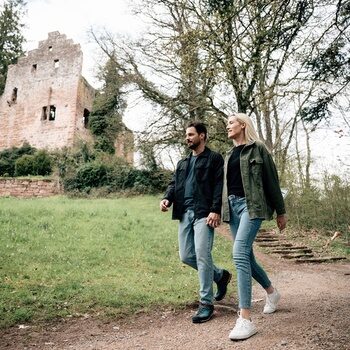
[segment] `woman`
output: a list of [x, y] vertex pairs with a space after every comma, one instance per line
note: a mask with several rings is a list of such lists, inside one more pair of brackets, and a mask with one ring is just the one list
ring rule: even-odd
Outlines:
[[267, 291], [266, 302], [263, 313], [272, 313], [276, 310], [280, 295], [272, 285], [266, 273], [256, 262], [252, 247], [263, 219], [271, 219], [275, 210], [277, 214], [277, 225], [280, 230], [284, 229], [286, 225], [285, 207], [279, 184], [276, 168], [271, 156], [266, 147], [259, 139], [250, 119], [246, 114], [238, 113], [229, 117], [227, 127], [228, 137], [233, 140], [234, 148], [228, 152], [225, 162], [225, 177], [223, 195], [223, 221], [229, 222], [234, 241], [233, 250], [233, 257], [237, 272], [237, 281], [240, 313], [235, 326], [230, 333], [229, 338], [233, 340], [246, 339], [255, 334], [257, 330], [250, 318], [251, 311], [252, 277]]

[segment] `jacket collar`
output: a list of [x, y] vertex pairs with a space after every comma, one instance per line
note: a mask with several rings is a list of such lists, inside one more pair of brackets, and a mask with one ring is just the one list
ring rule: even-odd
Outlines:
[[[205, 148], [203, 152], [198, 155], [198, 156], [203, 157], [208, 157], [210, 152], [210, 150], [206, 145]], [[185, 159], [188, 160], [189, 160], [192, 155], [192, 152], [190, 152]]]
[[[231, 154], [233, 151], [237, 146], [234, 145], [232, 148], [227, 151], [226, 152], [227, 155]], [[251, 141], [245, 145], [244, 148], [246, 147], [250, 147], [252, 145], [256, 143], [256, 141]]]

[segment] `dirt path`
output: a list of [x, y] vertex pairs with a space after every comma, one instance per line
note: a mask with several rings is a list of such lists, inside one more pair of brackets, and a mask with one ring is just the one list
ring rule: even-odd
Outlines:
[[189, 308], [181, 312], [161, 311], [150, 314], [141, 314], [128, 319], [107, 323], [91, 318], [69, 319], [54, 324], [42, 325], [32, 325], [27, 328], [13, 328], [0, 332], [0, 349], [52, 349], [73, 350], [101, 349], [105, 350], [124, 349], [167, 350], [180, 349], [184, 350], [265, 349], [328, 349], [346, 350], [350, 348], [350, 264], [297, 265], [293, 263], [279, 260], [275, 257], [257, 253], [258, 258], [268, 270], [275, 284], [279, 287], [282, 297], [279, 310], [273, 315], [262, 315], [264, 293], [258, 286], [254, 286], [253, 295], [253, 318], [259, 329], [258, 334], [245, 341], [235, 342], [228, 340], [228, 334], [234, 324], [236, 301], [227, 299], [216, 305], [214, 318], [209, 322], [200, 325], [190, 323], [194, 310]]

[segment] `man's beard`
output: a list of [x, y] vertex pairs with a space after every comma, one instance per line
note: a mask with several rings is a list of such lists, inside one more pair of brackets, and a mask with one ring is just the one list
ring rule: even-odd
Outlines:
[[188, 148], [192, 150], [196, 149], [200, 144], [200, 142], [194, 142], [191, 144], [188, 143]]

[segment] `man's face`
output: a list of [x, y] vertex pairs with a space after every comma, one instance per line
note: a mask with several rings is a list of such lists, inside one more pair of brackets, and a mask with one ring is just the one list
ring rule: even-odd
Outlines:
[[185, 137], [188, 147], [193, 150], [197, 148], [204, 140], [204, 134], [198, 134], [195, 128], [194, 127], [190, 127], [186, 129], [186, 137]]

